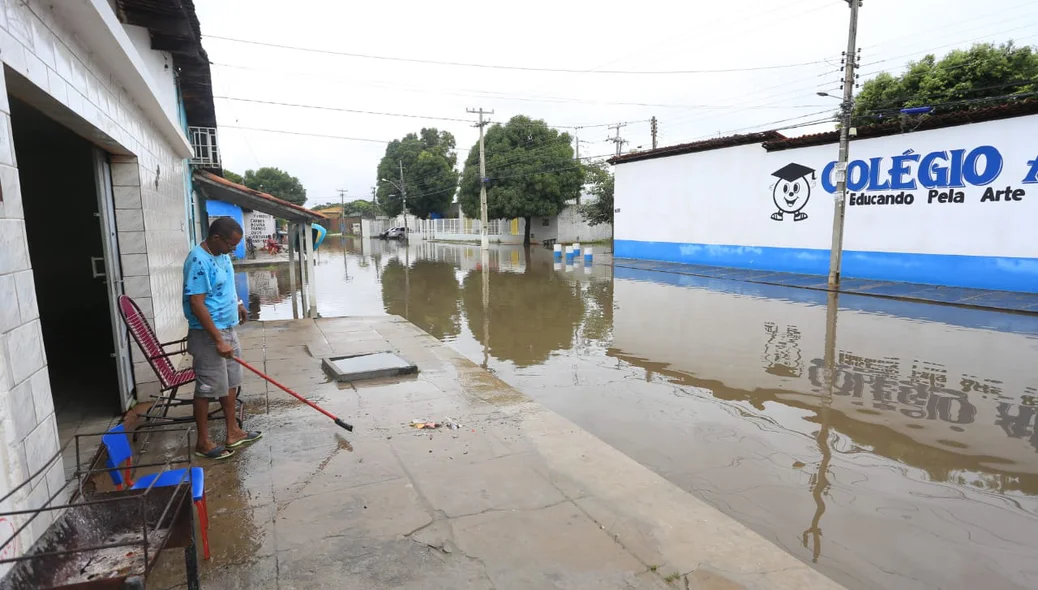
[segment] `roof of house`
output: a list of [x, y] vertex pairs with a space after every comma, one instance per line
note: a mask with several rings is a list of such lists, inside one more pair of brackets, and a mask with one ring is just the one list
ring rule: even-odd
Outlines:
[[[839, 131], [834, 131], [788, 138], [775, 130], [756, 133], [727, 136], [617, 156], [609, 160], [612, 165], [758, 143], [768, 150], [772, 151], [837, 143], [839, 139]], [[995, 120], [1038, 114], [1038, 99], [1028, 99], [1015, 102], [983, 108], [934, 115], [921, 118], [918, 126], [913, 126], [912, 131], [930, 130]], [[888, 136], [903, 133], [901, 117], [886, 122], [858, 127], [855, 140]]]
[[[1038, 114], [1038, 100], [1031, 99], [983, 108], [932, 115], [920, 119], [918, 126], [913, 126], [912, 131], [920, 131], [944, 128], [974, 123]], [[772, 151], [837, 143], [840, 135], [838, 130], [829, 132], [768, 141], [763, 143], [765, 150]], [[903, 133], [901, 119], [898, 117], [887, 122], [857, 127], [857, 132], [854, 139], [859, 140], [894, 135]]]
[[754, 133], [733, 135], [664, 147], [651, 150], [626, 154], [609, 159], [610, 164], [619, 164], [691, 153], [752, 144], [758, 144], [768, 141], [783, 139], [785, 136], [776, 131], [765, 131]]
[[116, 11], [121, 22], [146, 28], [150, 31], [152, 50], [168, 52], [172, 55], [189, 126], [217, 127], [212, 91], [212, 83], [209, 58], [201, 43], [200, 25], [192, 0], [116, 0]]
[[233, 182], [210, 172], [196, 169], [193, 173], [196, 188], [199, 188], [208, 199], [223, 201], [237, 205], [243, 208], [267, 213], [279, 218], [295, 222], [312, 222], [326, 220], [326, 216], [298, 205], [279, 199], [268, 194]]

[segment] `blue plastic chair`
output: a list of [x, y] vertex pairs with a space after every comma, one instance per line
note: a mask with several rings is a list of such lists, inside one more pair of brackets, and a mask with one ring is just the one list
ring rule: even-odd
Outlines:
[[204, 559], [209, 561], [210, 555], [208, 540], [208, 515], [205, 492], [203, 467], [196, 467], [175, 469], [156, 474], [147, 474], [134, 482], [131, 477], [133, 461], [133, 454], [129, 438], [123, 424], [118, 424], [101, 437], [107, 452], [106, 466], [114, 484], [118, 490], [128, 489], [133, 490], [146, 489], [150, 487], [169, 487], [178, 485], [187, 477], [190, 485], [193, 503], [198, 511], [201, 529]]

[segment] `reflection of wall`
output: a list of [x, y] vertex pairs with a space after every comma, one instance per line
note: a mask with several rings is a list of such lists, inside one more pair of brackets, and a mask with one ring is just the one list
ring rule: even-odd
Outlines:
[[[1035, 434], [1035, 407], [1038, 403], [1038, 375], [1030, 368], [1038, 353], [1038, 340], [1025, 335], [951, 326], [940, 323], [844, 309], [839, 312], [836, 345], [839, 367], [835, 380], [832, 407], [860, 425], [882, 425], [921, 444], [957, 453], [1005, 458], [1014, 462], [1001, 469], [1038, 474], [1038, 438]], [[821, 305], [738, 294], [741, 284], [730, 284], [734, 293], [619, 279], [615, 283], [614, 346], [624, 355], [649, 359], [702, 380], [722, 383], [725, 387], [783, 402], [818, 407], [827, 383], [824, 362], [826, 307]], [[686, 277], [688, 283], [696, 286], [696, 278]]]
[[260, 270], [258, 269], [248, 272], [248, 286], [251, 292], [259, 297], [263, 302], [274, 301], [278, 301], [280, 296], [276, 273], [272, 270]]

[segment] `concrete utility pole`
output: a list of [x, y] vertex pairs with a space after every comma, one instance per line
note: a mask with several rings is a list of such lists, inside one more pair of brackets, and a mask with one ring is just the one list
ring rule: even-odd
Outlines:
[[622, 139], [620, 136], [620, 129], [628, 124], [626, 123], [618, 123], [615, 125], [607, 127], [610, 129], [615, 129], [616, 135], [607, 139], [615, 144], [615, 153], [618, 157], [622, 152], [622, 147], [624, 143], [628, 143], [628, 140]]
[[850, 21], [848, 39], [848, 48], [844, 56], [843, 100], [841, 106], [839, 154], [836, 170], [837, 184], [834, 205], [833, 225], [828, 284], [829, 289], [838, 288], [840, 281], [847, 184], [847, 169], [849, 158], [849, 144], [851, 129], [855, 82], [855, 70], [858, 58], [856, 44], [858, 17], [861, 0], [847, 0], [850, 7]]
[[340, 234], [345, 234], [345, 206], [344, 202], [345, 196], [348, 191], [347, 189], [336, 189], [340, 196], [341, 205], [340, 214]]
[[483, 129], [485, 125], [489, 124], [489, 120], [484, 121], [484, 114], [493, 114], [494, 110], [486, 111], [481, 107], [477, 109], [467, 109], [467, 113], [475, 114], [479, 114], [479, 121], [476, 125], [480, 131], [479, 143], [480, 157], [480, 203], [481, 209], [480, 213], [481, 225], [481, 249], [488, 252], [489, 244], [489, 240], [487, 230], [488, 222], [487, 215], [486, 176], [484, 142], [484, 133]]
[[400, 188], [402, 199], [402, 209], [404, 221], [405, 235], [404, 233], [405, 241], [409, 238], [408, 234], [407, 211], [407, 204], [406, 185], [404, 179], [404, 175], [402, 163], [402, 160], [399, 160], [400, 180]]
[[652, 138], [652, 149], [657, 149], [658, 120], [654, 115], [650, 121], [651, 134]]

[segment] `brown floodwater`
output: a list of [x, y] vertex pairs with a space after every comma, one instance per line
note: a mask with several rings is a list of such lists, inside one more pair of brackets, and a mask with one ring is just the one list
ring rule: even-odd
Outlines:
[[[414, 242], [410, 245], [332, 237], [322, 246], [317, 271], [318, 309], [323, 316], [400, 314], [525, 393], [850, 588], [1038, 588], [1038, 317], [817, 292], [614, 267], [601, 255], [592, 268], [556, 266], [543, 248], [493, 247], [488, 268], [489, 298], [484, 305], [479, 246]], [[239, 272], [239, 290], [247, 284], [251, 314], [258, 319], [292, 318], [287, 267]]]

